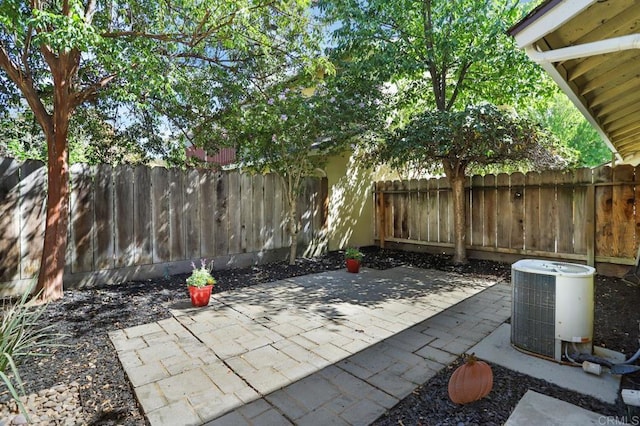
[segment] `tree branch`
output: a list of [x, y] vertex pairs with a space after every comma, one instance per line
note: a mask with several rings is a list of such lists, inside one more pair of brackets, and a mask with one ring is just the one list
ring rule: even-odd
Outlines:
[[25, 44], [22, 54], [22, 61], [25, 71], [26, 75], [31, 75], [31, 71], [28, 60], [29, 50], [31, 46], [32, 33], [33, 29], [31, 25], [29, 25], [27, 31], [26, 35]]
[[437, 109], [442, 111], [445, 110], [446, 106], [443, 94], [441, 88], [440, 76], [437, 69], [435, 59], [430, 52], [434, 52], [433, 28], [431, 4], [431, 0], [424, 0], [422, 10], [424, 39], [426, 44], [426, 60], [430, 75], [431, 75], [431, 82], [435, 97]]
[[4, 69], [11, 80], [17, 85], [19, 89], [24, 95], [27, 102], [34, 113], [35, 116], [45, 132], [53, 133], [53, 125], [51, 117], [44, 106], [33, 84], [32, 78], [30, 74], [21, 70], [10, 58], [3, 44], [0, 42], [0, 68]]
[[84, 12], [85, 16], [85, 21], [87, 24], [91, 24], [93, 19], [93, 17], [96, 11], [96, 0], [89, 0], [86, 5], [85, 8]]
[[73, 99], [73, 106], [74, 108], [78, 106], [87, 101], [95, 99], [99, 93], [99, 91], [105, 87], [114, 80], [117, 76], [117, 74], [112, 74], [101, 79], [95, 83], [89, 86], [74, 94]]
[[451, 109], [459, 93], [461, 87], [468, 71], [473, 63], [468, 61], [461, 69], [456, 82], [454, 86], [454, 90], [450, 99], [447, 105], [447, 110]]

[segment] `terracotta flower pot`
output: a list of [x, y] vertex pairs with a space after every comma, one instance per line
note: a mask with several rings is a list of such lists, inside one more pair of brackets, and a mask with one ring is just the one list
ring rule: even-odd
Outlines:
[[207, 306], [209, 303], [213, 285], [208, 285], [201, 287], [190, 286], [188, 287], [191, 300], [193, 307], [200, 307]]
[[355, 259], [346, 259], [346, 263], [347, 271], [351, 273], [358, 273], [360, 269], [361, 262], [359, 260]]

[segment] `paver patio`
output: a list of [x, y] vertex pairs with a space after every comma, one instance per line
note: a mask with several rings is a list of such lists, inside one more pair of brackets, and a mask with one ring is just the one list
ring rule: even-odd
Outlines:
[[364, 270], [359, 274], [336, 271], [303, 276], [214, 295], [208, 308], [176, 308], [173, 318], [110, 333], [111, 338], [147, 418], [153, 426], [166, 425], [369, 424], [391, 407], [488, 334], [510, 316], [510, 285], [439, 271], [402, 267], [385, 270]]

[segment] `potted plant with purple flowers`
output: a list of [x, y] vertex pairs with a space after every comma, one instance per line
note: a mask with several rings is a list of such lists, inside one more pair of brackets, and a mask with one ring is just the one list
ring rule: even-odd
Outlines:
[[209, 303], [211, 294], [213, 287], [216, 282], [211, 273], [213, 269], [213, 260], [209, 264], [202, 258], [200, 267], [196, 267], [195, 263], [192, 262], [193, 269], [191, 274], [186, 280], [192, 304], [195, 307], [207, 306]]

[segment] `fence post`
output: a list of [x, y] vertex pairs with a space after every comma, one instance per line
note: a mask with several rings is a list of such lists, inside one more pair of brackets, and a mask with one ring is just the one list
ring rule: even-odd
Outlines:
[[587, 188], [586, 195], [586, 201], [585, 230], [587, 254], [587, 265], [591, 266], [595, 266], [595, 243], [596, 239], [595, 230], [595, 184], [591, 183]]
[[384, 192], [378, 187], [374, 193], [377, 197], [378, 214], [379, 222], [379, 230], [380, 248], [385, 249], [385, 244], [386, 216], [384, 194]]

